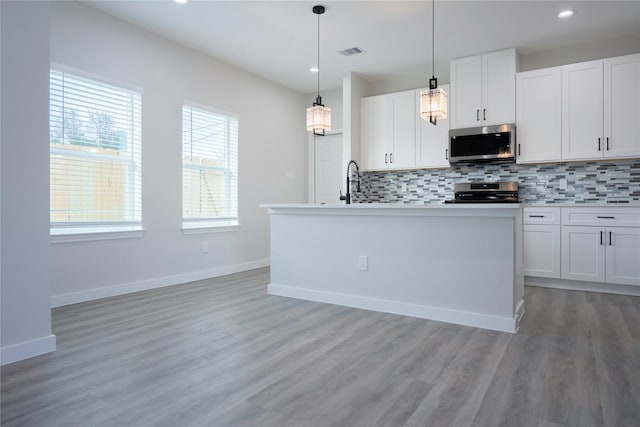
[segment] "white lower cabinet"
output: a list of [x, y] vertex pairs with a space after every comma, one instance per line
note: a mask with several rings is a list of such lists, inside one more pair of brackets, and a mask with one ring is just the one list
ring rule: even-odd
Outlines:
[[562, 273], [561, 278], [566, 279], [599, 282], [605, 282], [605, 247], [602, 241], [604, 230], [597, 227], [573, 226], [562, 226], [562, 264], [561, 262]]
[[562, 279], [568, 279], [628, 285], [640, 285], [640, 228], [628, 227], [599, 227], [577, 226], [563, 226], [562, 231], [563, 248], [562, 253]]
[[607, 283], [614, 283], [628, 285], [640, 285], [640, 228], [624, 227], [614, 227], [604, 230], [608, 235], [608, 243], [606, 247], [606, 262], [605, 275]]
[[524, 274], [528, 276], [544, 277], [549, 278], [560, 278], [560, 252], [561, 246], [560, 223], [560, 208], [525, 208], [523, 221], [524, 225], [523, 233], [524, 255]]
[[524, 231], [523, 235], [524, 253], [524, 272], [526, 276], [604, 283], [611, 284], [640, 286], [640, 208], [628, 207], [584, 207], [570, 208], [536, 207], [524, 209]]
[[562, 245], [561, 278], [566, 279], [616, 284], [640, 286], [640, 209], [634, 208], [568, 208], [562, 210]]

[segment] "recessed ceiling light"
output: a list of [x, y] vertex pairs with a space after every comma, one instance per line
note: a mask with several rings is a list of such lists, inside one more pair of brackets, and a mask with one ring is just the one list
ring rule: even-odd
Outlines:
[[188, 0], [173, 0], [175, 3], [180, 4], [186, 4]]
[[557, 14], [558, 18], [562, 19], [566, 19], [569, 18], [575, 14], [574, 10], [568, 9], [564, 10], [563, 10]]
[[319, 72], [319, 69], [316, 67], [311, 67], [309, 71], [313, 73], [315, 73]]

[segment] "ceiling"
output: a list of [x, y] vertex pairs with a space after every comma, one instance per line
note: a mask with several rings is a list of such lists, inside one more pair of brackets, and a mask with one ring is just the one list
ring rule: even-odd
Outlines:
[[[326, 13], [320, 16], [320, 43], [321, 91], [342, 87], [343, 74], [353, 71], [372, 82], [404, 74], [424, 73], [426, 85], [431, 74], [431, 1], [203, 1], [191, 0], [181, 5], [169, 0], [146, 1], [85, 1], [88, 5], [277, 83], [303, 93], [315, 93], [318, 76], [308, 70], [316, 64], [317, 46], [317, 16], [311, 10], [315, 4], [325, 5]], [[438, 0], [435, 4], [435, 53], [436, 75], [447, 75], [441, 80], [448, 81], [448, 60], [455, 58], [512, 47], [524, 55], [572, 45], [581, 45], [600, 40], [640, 34], [640, 1], [551, 1], [541, 0], [481, 1]], [[577, 13], [568, 20], [557, 19], [557, 13], [564, 8], [573, 8]], [[343, 56], [338, 51], [357, 46], [366, 52], [353, 56]]]

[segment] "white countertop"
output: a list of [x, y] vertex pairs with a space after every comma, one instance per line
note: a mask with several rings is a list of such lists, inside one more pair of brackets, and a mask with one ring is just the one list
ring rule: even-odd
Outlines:
[[622, 203], [586, 203], [564, 202], [554, 203], [534, 202], [532, 203], [522, 203], [521, 206], [526, 208], [527, 207], [547, 207], [570, 208], [576, 208], [580, 207], [591, 208], [632, 207], [640, 207], [640, 202]]
[[410, 204], [396, 203], [353, 203], [349, 205], [344, 203], [328, 204], [261, 204], [260, 207], [267, 208], [313, 209], [361, 209], [365, 210], [370, 209], [412, 209], [414, 210], [435, 209], [519, 209], [523, 205], [516, 203], [478, 203], [446, 204], [438, 202], [434, 203], [420, 204], [414, 203]]

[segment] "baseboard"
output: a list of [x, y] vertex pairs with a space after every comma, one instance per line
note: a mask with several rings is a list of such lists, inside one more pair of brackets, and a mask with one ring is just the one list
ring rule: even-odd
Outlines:
[[54, 295], [51, 298], [51, 307], [57, 307], [104, 298], [122, 295], [147, 290], [159, 288], [191, 282], [245, 271], [268, 266], [271, 264], [269, 258], [254, 261], [192, 272], [126, 283], [76, 292]]
[[516, 307], [515, 314], [515, 322], [516, 332], [518, 331], [520, 322], [524, 316], [525, 312], [525, 308], [524, 299], [521, 299], [518, 303]]
[[56, 336], [52, 334], [37, 339], [6, 346], [0, 349], [0, 365], [2, 366], [44, 354], [52, 352], [56, 350]]
[[[381, 299], [362, 296], [315, 290], [270, 283], [268, 287], [268, 294], [352, 307], [369, 310], [415, 317], [481, 328], [513, 333], [517, 331], [519, 317], [517, 315], [512, 318], [449, 309]], [[522, 313], [524, 305], [522, 304]]]
[[580, 281], [573, 280], [544, 278], [540, 277], [525, 276], [525, 285], [529, 286], [581, 291], [607, 293], [634, 296], [640, 296], [640, 286], [614, 284], [594, 282]]

